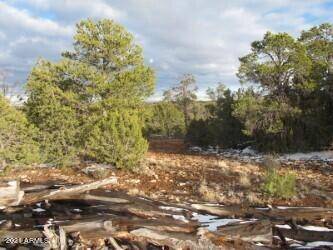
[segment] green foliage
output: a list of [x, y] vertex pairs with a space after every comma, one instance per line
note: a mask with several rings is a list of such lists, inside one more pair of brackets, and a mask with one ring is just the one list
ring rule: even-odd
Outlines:
[[216, 139], [214, 136], [216, 132], [216, 128], [211, 125], [208, 120], [198, 119], [200, 120], [192, 120], [188, 128], [186, 136], [186, 141], [192, 144], [193, 145], [201, 146], [216, 145]]
[[[155, 78], [152, 69], [145, 66], [141, 47], [134, 43], [133, 36], [120, 25], [108, 19], [98, 21], [86, 20], [79, 22], [74, 39], [74, 52], [63, 52], [63, 59], [56, 63], [40, 60], [31, 72], [27, 86], [28, 93], [27, 110], [29, 118], [40, 130], [39, 140], [45, 161], [60, 165], [70, 161], [79, 156], [87, 156], [102, 162], [115, 164], [120, 167], [129, 167], [137, 162], [147, 148], [141, 134], [143, 115], [143, 102], [153, 91]], [[127, 149], [127, 154], [122, 152]], [[105, 146], [105, 151], [101, 148]]]
[[252, 42], [251, 47], [251, 52], [240, 59], [240, 67], [237, 75], [242, 83], [250, 83], [251, 87], [239, 89], [237, 93], [231, 93], [222, 83], [215, 89], [208, 89], [207, 93], [213, 102], [208, 106], [209, 114], [208, 119], [192, 121], [188, 128], [187, 138], [192, 142], [202, 146], [213, 145], [219, 145], [223, 147], [233, 147], [249, 139], [253, 141], [256, 148], [262, 151], [271, 152], [282, 152], [319, 149], [332, 143], [333, 138], [333, 24], [323, 24], [302, 32], [298, 40], [286, 33], [274, 34], [268, 31], [262, 40]]
[[37, 163], [39, 160], [39, 149], [35, 139], [37, 131], [33, 126], [28, 123], [28, 121], [23, 113], [14, 107], [10, 105], [9, 101], [5, 99], [1, 94], [0, 97], [0, 163], [4, 166], [14, 164], [26, 164]]
[[241, 64], [239, 69], [238, 76], [242, 82], [251, 82], [260, 84], [261, 87], [277, 97], [283, 98], [294, 85], [293, 84], [296, 79], [304, 81], [309, 74], [311, 67], [311, 61], [306, 52], [306, 47], [286, 33], [273, 34], [267, 31], [262, 41], [256, 41], [251, 44], [252, 52], [240, 59]]
[[255, 92], [250, 89], [240, 94], [239, 99], [235, 102], [234, 107], [233, 115], [243, 122], [244, 126], [244, 134], [254, 138], [256, 141], [256, 146], [259, 150], [272, 152], [279, 151], [287, 151], [291, 149], [295, 150], [298, 145], [294, 145], [292, 128], [288, 127], [288, 122], [292, 123], [301, 112], [296, 108], [293, 108], [286, 103], [276, 101], [270, 98], [266, 98]]
[[187, 139], [191, 144], [200, 145], [198, 146], [218, 145], [224, 148], [233, 147], [247, 139], [245, 135], [242, 133], [243, 125], [233, 114], [234, 105], [236, 96], [222, 84], [219, 84], [216, 89], [208, 89], [207, 93], [213, 101], [207, 105], [207, 109], [209, 112], [209, 116], [205, 119], [192, 120], [187, 131]]
[[150, 114], [146, 121], [145, 126], [145, 130], [147, 135], [157, 135], [169, 137], [182, 137], [185, 132], [185, 121], [183, 113], [179, 109], [176, 105], [172, 102], [163, 101], [149, 105], [150, 110]]
[[130, 168], [135, 167], [148, 148], [148, 143], [142, 136], [142, 125], [139, 116], [131, 110], [127, 110], [121, 109], [122, 110], [109, 111], [102, 117], [97, 116], [90, 119], [88, 127], [86, 129], [87, 133], [86, 135], [85, 148], [87, 157], [98, 162], [115, 164], [114, 165], [119, 168]]
[[301, 37], [297, 40], [285, 33], [272, 34], [268, 32], [261, 41], [252, 42], [252, 52], [240, 59], [241, 64], [239, 68], [238, 76], [243, 83], [247, 82], [257, 84], [257, 89], [250, 88], [241, 92], [237, 101], [234, 106], [234, 114], [244, 125], [244, 133], [254, 138], [258, 149], [266, 151], [293, 151], [317, 149], [330, 143], [333, 137], [332, 127], [333, 123], [333, 104], [329, 89], [333, 82], [330, 78], [330, 66], [333, 62], [331, 58], [333, 45], [332, 25], [324, 24], [302, 33]]
[[27, 114], [31, 122], [38, 128], [40, 132], [38, 137], [38, 141], [40, 145], [42, 160], [45, 162], [57, 165], [67, 165], [71, 163], [77, 155], [79, 151], [78, 145], [79, 131], [79, 121], [75, 109], [75, 105], [78, 101], [73, 91], [66, 91], [69, 80], [66, 81], [62, 79], [62, 76], [75, 69], [71, 66], [68, 61], [63, 61], [57, 64], [53, 64], [41, 59], [32, 71], [28, 80], [27, 89], [29, 96], [26, 105]]
[[278, 172], [274, 169], [269, 169], [266, 173], [265, 177], [265, 181], [263, 187], [264, 192], [271, 196], [283, 198], [290, 198], [294, 196], [296, 192], [296, 179], [295, 175], [291, 173], [287, 173], [282, 175], [277, 173]]
[[233, 114], [234, 110], [234, 105], [236, 101], [237, 97], [237, 93], [232, 93], [231, 90], [226, 88], [223, 84], [219, 84], [215, 91], [216, 100], [210, 107], [212, 118], [211, 116], [210, 123], [214, 128], [215, 134], [213, 135], [216, 141], [216, 144], [224, 148], [230, 148], [242, 143], [249, 138], [242, 133], [243, 125]]

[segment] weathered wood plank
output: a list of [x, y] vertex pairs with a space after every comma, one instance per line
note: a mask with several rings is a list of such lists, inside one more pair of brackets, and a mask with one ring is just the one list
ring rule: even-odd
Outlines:
[[19, 181], [13, 180], [15, 181], [1, 182], [0, 185], [0, 208], [4, 208], [10, 206], [14, 206], [18, 205], [21, 201], [24, 195], [24, 191], [21, 191], [20, 188]]

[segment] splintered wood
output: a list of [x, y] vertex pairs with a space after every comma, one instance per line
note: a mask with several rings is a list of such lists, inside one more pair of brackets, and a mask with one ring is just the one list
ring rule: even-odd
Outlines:
[[37, 249], [121, 249], [270, 249], [280, 247], [287, 247], [296, 241], [305, 243], [315, 241], [333, 241], [333, 210], [325, 208], [276, 208], [270, 207], [260, 208], [233, 206], [232, 207], [206, 204], [171, 204], [138, 197], [132, 197], [124, 193], [102, 189], [117, 182], [117, 178], [110, 178], [82, 185], [74, 185], [63, 187], [47, 185], [41, 185], [26, 188], [22, 191], [17, 181], [12, 181], [0, 184], [0, 205], [3, 209], [0, 213], [0, 247], [13, 248], [20, 246]]

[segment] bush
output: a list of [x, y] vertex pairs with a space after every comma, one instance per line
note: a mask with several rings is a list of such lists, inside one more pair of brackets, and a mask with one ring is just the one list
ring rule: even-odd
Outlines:
[[174, 103], [165, 101], [154, 104], [149, 105], [150, 111], [149, 117], [146, 119], [145, 126], [145, 134], [149, 136], [150, 135], [158, 135], [168, 137], [182, 137], [185, 132], [185, 121], [184, 114], [180, 110]]
[[193, 145], [199, 146], [203, 147], [211, 145], [216, 145], [215, 134], [215, 132], [214, 127], [210, 125], [208, 120], [199, 119], [201, 120], [192, 120], [188, 127], [187, 133], [186, 136], [186, 141]]
[[64, 73], [64, 63], [54, 64], [41, 60], [34, 68], [31, 73], [27, 85], [28, 99], [26, 105], [26, 109], [29, 120], [39, 129], [38, 142], [40, 145], [42, 162], [50, 163], [59, 166], [69, 165], [80, 151], [77, 147], [78, 140], [79, 124], [75, 110], [72, 106], [73, 100], [73, 94], [69, 92], [65, 92], [61, 87], [61, 79], [58, 79], [60, 75]]
[[37, 144], [35, 140], [37, 130], [30, 124], [23, 113], [12, 106], [10, 104], [4, 97], [0, 95], [0, 164], [4, 166], [14, 164], [28, 164], [35, 163], [39, 161], [39, 149]]
[[87, 137], [85, 149], [86, 149], [86, 155], [91, 159], [101, 163], [106, 163], [113, 164], [117, 167], [130, 169], [136, 166], [148, 148], [148, 143], [142, 136], [142, 123], [138, 115], [129, 110], [119, 110], [115, 111], [109, 111], [105, 117], [93, 120], [87, 128]]
[[296, 179], [295, 175], [291, 173], [287, 173], [283, 175], [278, 174], [276, 170], [274, 169], [269, 169], [266, 174], [265, 178], [265, 182], [263, 186], [263, 190], [269, 195], [272, 196], [284, 198], [290, 198], [295, 195], [296, 189]]

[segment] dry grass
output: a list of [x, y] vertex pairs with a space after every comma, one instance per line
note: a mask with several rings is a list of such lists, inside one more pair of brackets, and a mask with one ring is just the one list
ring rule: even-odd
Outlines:
[[251, 179], [247, 173], [240, 173], [239, 182], [240, 186], [244, 188], [249, 188], [251, 185]]
[[281, 164], [279, 160], [277, 159], [272, 155], [268, 155], [266, 156], [265, 156], [263, 160], [262, 165], [265, 169], [279, 169], [281, 166]]
[[256, 195], [258, 194], [251, 192], [250, 192], [246, 194], [246, 199], [249, 203], [253, 205], [260, 204], [262, 203], [261, 199]]
[[200, 195], [205, 201], [214, 202], [218, 201], [219, 199], [219, 194], [214, 189], [209, 187], [207, 184], [206, 180], [204, 179], [205, 180], [201, 181], [198, 191]]
[[132, 188], [128, 190], [127, 193], [128, 195], [133, 196], [145, 196], [145, 193], [142, 191], [136, 188]]

